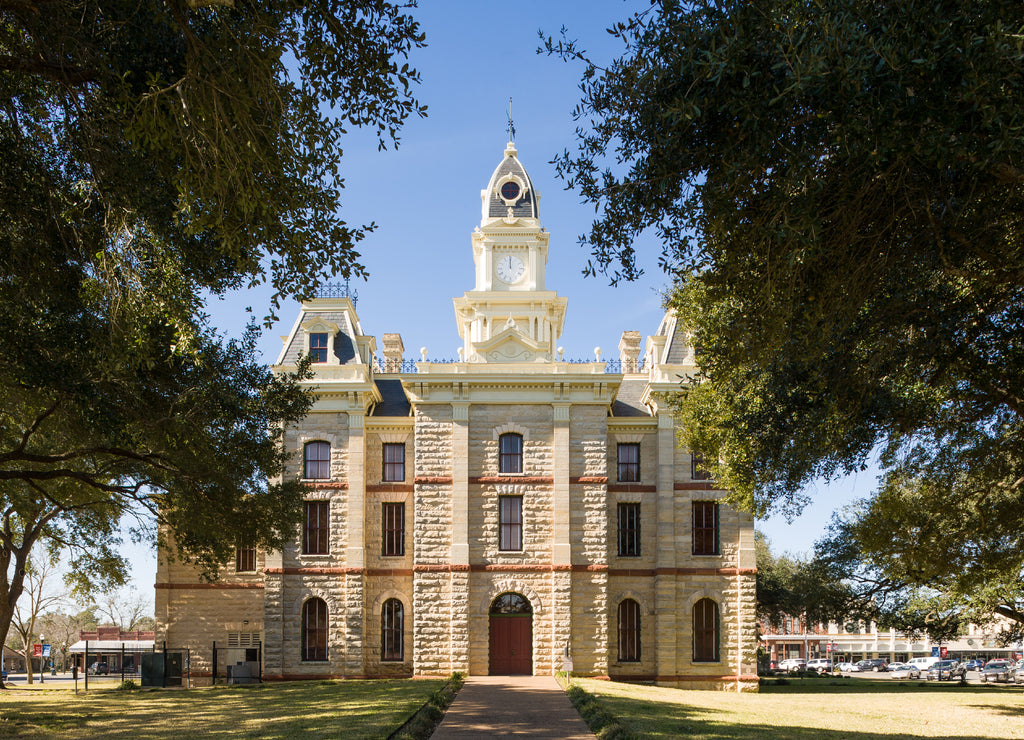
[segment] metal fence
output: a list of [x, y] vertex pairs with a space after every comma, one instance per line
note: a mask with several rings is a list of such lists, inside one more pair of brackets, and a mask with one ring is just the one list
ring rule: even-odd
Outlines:
[[212, 648], [212, 683], [241, 684], [262, 682], [262, 644], [258, 641], [245, 645], [219, 644], [214, 640]]

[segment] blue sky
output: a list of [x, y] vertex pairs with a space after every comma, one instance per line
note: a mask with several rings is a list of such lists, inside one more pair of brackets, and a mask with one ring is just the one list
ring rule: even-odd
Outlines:
[[[507, 107], [510, 96], [519, 156], [540, 195], [541, 224], [552, 234], [546, 286], [570, 300], [561, 342], [567, 359], [592, 358], [594, 347], [602, 347], [602, 358], [615, 358], [622, 330], [638, 330], [645, 336], [654, 333], [663, 314], [660, 296], [668, 281], [657, 267], [659, 247], [651, 237], [636, 245], [645, 274], [638, 282], [610, 287], [606, 279], [581, 276], [589, 254], [576, 243], [593, 218], [593, 207], [581, 205], [577, 194], [565, 191], [549, 162], [559, 151], [574, 147], [572, 111], [579, 96], [580, 65], [537, 54], [538, 30], [555, 35], [563, 25], [596, 60], [609, 60], [617, 51], [617, 43], [604, 29], [648, 3], [605, 0], [500, 3], [426, 0], [414, 12], [427, 36], [428, 47], [414, 51], [411, 62], [423, 76], [417, 97], [428, 106], [428, 118], [408, 121], [398, 148], [379, 152], [373, 137], [355, 133], [345, 145], [340, 167], [347, 184], [343, 197], [343, 217], [351, 224], [376, 223], [379, 227], [359, 246], [370, 280], [351, 283], [358, 294], [357, 309], [364, 332], [378, 337], [391, 331], [402, 334], [407, 357], [417, 357], [424, 346], [432, 359], [456, 359], [459, 342], [451, 299], [474, 287], [470, 234], [480, 219], [480, 192], [502, 157], [507, 138]], [[778, 550], [809, 551], [836, 505], [869, 492], [875, 481], [871, 473], [816, 490], [817, 503], [790, 526], [778, 517], [762, 525]], [[247, 321], [246, 306], [260, 318], [269, 310], [269, 290], [254, 288], [208, 303], [213, 325], [228, 336], [238, 336]], [[260, 346], [266, 362], [273, 363], [298, 310], [295, 303], [284, 304], [278, 325], [265, 332]], [[133, 546], [134, 582], [146, 591], [154, 581], [155, 554]]]

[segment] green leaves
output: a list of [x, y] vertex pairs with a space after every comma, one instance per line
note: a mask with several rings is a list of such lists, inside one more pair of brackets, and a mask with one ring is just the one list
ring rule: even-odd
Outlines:
[[[1022, 505], [1024, 321], [1024, 176], [1024, 67], [1019, 36], [1024, 8], [1001, 0], [881, 5], [863, 0], [815, 2], [659, 3], [616, 30], [627, 45], [623, 55], [603, 67], [586, 61], [578, 119], [593, 122], [580, 128], [576, 149], [555, 160], [559, 173], [595, 205], [598, 217], [582, 241], [591, 248], [593, 270], [627, 280], [634, 270], [632, 240], [647, 228], [662, 237], [664, 263], [676, 281], [669, 301], [699, 346], [702, 374], [677, 400], [685, 444], [717, 460], [716, 476], [732, 489], [732, 500], [761, 516], [772, 510], [799, 511], [809, 482], [858, 470], [877, 449], [891, 476], [864, 516], [883, 537], [869, 538], [867, 525], [852, 535], [888, 580], [967, 595], [967, 584], [1021, 582], [1024, 561], [996, 543], [1015, 542]], [[983, 522], [992, 537], [968, 538], [966, 526]], [[577, 59], [571, 45], [548, 46], [549, 52]], [[960, 548], [942, 535], [947, 530], [974, 544]], [[1017, 599], [1015, 587], [1003, 596], [1008, 607]]]

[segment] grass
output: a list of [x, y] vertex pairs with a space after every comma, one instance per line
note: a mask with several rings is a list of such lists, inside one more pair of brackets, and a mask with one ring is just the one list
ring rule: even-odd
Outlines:
[[570, 695], [598, 737], [616, 740], [623, 738], [686, 738], [694, 740], [752, 740], [756, 739], [875, 740], [882, 738], [974, 738], [978, 740], [1024, 738], [1024, 690], [1015, 687], [941, 685], [866, 679], [838, 679], [762, 685], [760, 693], [745, 693], [681, 690], [586, 679], [573, 679], [572, 684], [584, 697]]
[[178, 738], [194, 736], [236, 738], [288, 738], [303, 737], [386, 738], [444, 686], [445, 680], [309, 681], [183, 690], [154, 691], [94, 690], [76, 696], [72, 691], [10, 689], [0, 692], [0, 737], [124, 738]]

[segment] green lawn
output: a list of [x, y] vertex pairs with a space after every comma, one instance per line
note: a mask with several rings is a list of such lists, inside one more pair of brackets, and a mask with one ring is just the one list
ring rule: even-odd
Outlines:
[[110, 689], [91, 690], [87, 695], [66, 690], [10, 689], [0, 692], [0, 736], [83, 738], [184, 738], [200, 736], [279, 738], [311, 737], [384, 738], [395, 730], [446, 682], [420, 679], [385, 681], [311, 681], [183, 690], [121, 692]]
[[694, 740], [780, 740], [792, 738], [823, 740], [864, 740], [886, 738], [971, 738], [975, 740], [1024, 738], [1024, 687], [941, 685], [866, 679], [795, 680], [784, 686], [762, 684], [761, 693], [745, 693], [679, 690], [586, 679], [573, 679], [573, 683], [595, 698], [600, 709], [618, 720], [627, 737], [658, 738], [686, 738]]

